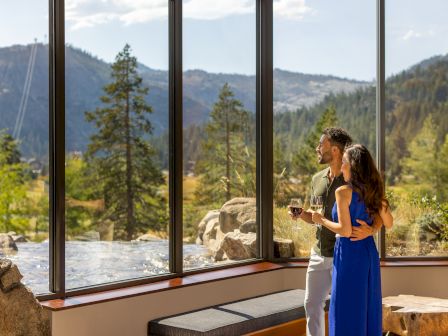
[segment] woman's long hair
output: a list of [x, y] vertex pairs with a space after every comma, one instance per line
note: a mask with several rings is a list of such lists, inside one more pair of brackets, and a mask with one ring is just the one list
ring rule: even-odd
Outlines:
[[358, 192], [365, 203], [370, 216], [377, 215], [383, 206], [383, 201], [388, 207], [388, 203], [385, 197], [385, 191], [383, 181], [380, 174], [377, 169], [374, 160], [366, 147], [359, 144], [348, 146], [345, 150], [351, 167], [351, 175], [349, 184], [354, 190]]

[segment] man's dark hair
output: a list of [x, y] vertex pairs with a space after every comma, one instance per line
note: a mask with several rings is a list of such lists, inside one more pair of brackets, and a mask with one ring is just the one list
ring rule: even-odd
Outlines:
[[352, 139], [348, 132], [341, 128], [335, 127], [332, 127], [324, 129], [323, 133], [329, 140], [332, 145], [336, 146], [340, 149], [341, 153], [343, 153], [346, 147], [350, 146], [352, 143]]

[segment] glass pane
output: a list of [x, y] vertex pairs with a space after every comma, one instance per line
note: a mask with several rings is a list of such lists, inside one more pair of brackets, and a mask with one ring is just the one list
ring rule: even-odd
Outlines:
[[183, 222], [184, 226], [184, 268], [189, 269], [234, 262], [257, 257], [256, 187], [255, 116], [256, 82], [256, 30], [255, 1], [243, 1], [211, 0], [199, 1], [183, 1], [183, 46], [184, 86], [183, 90], [184, 166]]
[[31, 288], [35, 295], [49, 292], [49, 246], [48, 242], [49, 216], [49, 190], [48, 186], [49, 148], [49, 137], [48, 50], [48, 1], [27, 1], [19, 0], [12, 2], [2, 2], [0, 6], [0, 27], [3, 32], [0, 36], [0, 258], [8, 258], [18, 265], [20, 271], [24, 277], [22, 282]]
[[[329, 166], [325, 164], [319, 164], [315, 149], [325, 127], [343, 127], [350, 133], [355, 143], [361, 143], [367, 146], [374, 157], [376, 148], [375, 137], [375, 120], [376, 34], [376, 1], [361, 2], [352, 0], [299, 2], [293, 7], [280, 0], [274, 0], [274, 215], [274, 231], [275, 249], [277, 257], [308, 257], [312, 246], [316, 244], [316, 228], [302, 220], [292, 221], [289, 216], [287, 207], [292, 197], [301, 199], [306, 210], [309, 206], [311, 176]], [[283, 245], [290, 248], [276, 248]]]
[[85, 1], [69, 3], [66, 9], [66, 253], [66, 282], [69, 289], [165, 273], [169, 271], [168, 222], [168, 18], [168, 2], [154, 0], [143, 3], [113, 3]]
[[428, 2], [395, 0], [386, 2], [386, 163], [387, 189], [395, 220], [393, 229], [387, 233], [386, 252], [388, 256], [448, 256], [448, 195], [447, 191], [448, 173], [448, 118], [448, 60], [447, 56], [448, 44], [446, 37], [448, 26], [445, 14], [448, 10], [448, 2], [432, 0]]

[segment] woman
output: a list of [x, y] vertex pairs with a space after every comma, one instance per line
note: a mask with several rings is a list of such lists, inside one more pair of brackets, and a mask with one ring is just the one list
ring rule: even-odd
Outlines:
[[337, 234], [337, 240], [335, 246], [333, 264], [332, 287], [329, 316], [330, 336], [382, 336], [382, 305], [379, 257], [373, 236], [357, 241], [350, 241], [352, 226], [360, 226], [354, 219], [361, 219], [372, 225], [374, 216], [380, 216], [386, 228], [390, 228], [393, 224], [393, 220], [388, 202], [385, 197], [384, 186], [380, 175], [370, 154], [365, 146], [359, 145], [353, 145], [345, 150], [343, 157], [341, 170], [347, 185], [340, 187], [336, 190], [336, 201], [332, 213], [333, 221], [328, 220], [318, 213], [313, 213], [313, 221], [326, 227]]

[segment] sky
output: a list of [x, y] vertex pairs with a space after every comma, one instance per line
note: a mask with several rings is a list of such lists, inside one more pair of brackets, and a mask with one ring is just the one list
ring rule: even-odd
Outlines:
[[[297, 72], [332, 75], [346, 78], [371, 81], [376, 77], [376, 0], [274, 0], [274, 67]], [[139, 61], [154, 69], [168, 70], [168, 0], [66, 0], [66, 43], [82, 49], [108, 62], [112, 62], [125, 43], [129, 43]], [[255, 74], [255, 0], [183, 0], [183, 69], [202, 69], [210, 72]], [[386, 0], [386, 76], [394, 74], [432, 56], [448, 53], [448, 19], [448, 0]], [[48, 43], [48, 0], [2, 0], [0, 4], [0, 48], [16, 44], [28, 44], [35, 41]]]

